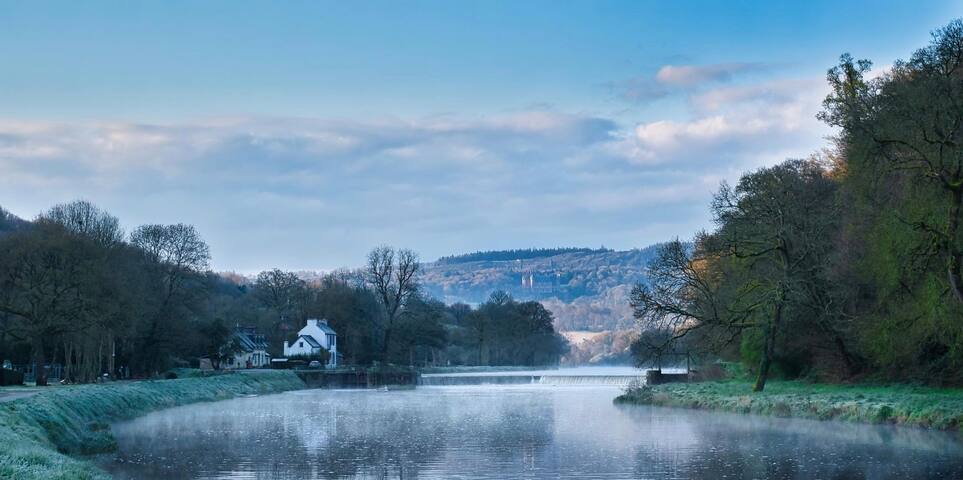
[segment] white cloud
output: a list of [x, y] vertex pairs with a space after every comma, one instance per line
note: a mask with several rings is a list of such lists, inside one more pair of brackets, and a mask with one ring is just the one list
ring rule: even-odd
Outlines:
[[657, 120], [642, 123], [636, 126], [631, 137], [626, 139], [621, 148], [635, 161], [642, 164], [662, 164], [675, 163], [702, 164], [723, 161], [731, 165], [739, 163], [739, 159], [757, 158], [768, 153], [772, 155], [771, 164], [783, 159], [775, 155], [790, 151], [799, 156], [804, 156], [816, 148], [829, 130], [815, 118], [827, 88], [816, 79], [781, 79], [752, 84], [719, 87], [690, 94], [688, 98], [691, 114], [689, 118], [682, 120]]
[[692, 87], [708, 83], [728, 81], [737, 74], [762, 71], [768, 69], [768, 65], [757, 63], [721, 63], [705, 65], [663, 65], [656, 74], [655, 79], [660, 83], [680, 87]]

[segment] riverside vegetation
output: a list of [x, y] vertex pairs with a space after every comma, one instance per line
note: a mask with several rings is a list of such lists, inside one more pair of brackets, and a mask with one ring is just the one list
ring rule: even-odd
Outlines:
[[[634, 288], [631, 303], [643, 330], [633, 349], [640, 363], [681, 355], [739, 360], [751, 371], [754, 381], [659, 386], [629, 390], [619, 401], [817, 418], [832, 418], [956, 429], [963, 418], [963, 390], [904, 386], [908, 383], [953, 388], [963, 384], [963, 197], [963, 21], [957, 20], [934, 32], [932, 42], [878, 75], [870, 76], [871, 62], [846, 55], [827, 73], [831, 90], [819, 117], [840, 131], [827, 151], [808, 160], [790, 160], [743, 175], [735, 186], [723, 185], [711, 203], [716, 229], [697, 234], [693, 243], [678, 241], [663, 245], [649, 268], [649, 281]], [[773, 377], [790, 381], [768, 382]], [[872, 386], [870, 382], [896, 386]]]
[[[421, 265], [415, 252], [383, 246], [372, 250], [363, 269], [334, 271], [307, 281], [295, 273], [275, 269], [262, 272], [253, 279], [234, 274], [211, 272], [209, 248], [193, 225], [141, 225], [128, 235], [119, 227], [120, 219], [83, 200], [54, 206], [29, 223], [0, 209], [0, 359], [23, 365], [63, 364], [63, 378], [76, 383], [87, 383], [102, 376], [146, 378], [176, 367], [198, 366], [199, 358], [209, 358], [215, 369], [238, 350], [230, 326], [251, 326], [266, 336], [271, 356], [282, 356], [282, 346], [307, 318], [327, 318], [338, 334], [338, 349], [344, 364], [367, 366], [376, 364], [429, 365], [554, 365], [567, 350], [566, 340], [555, 331], [552, 313], [538, 302], [517, 300], [498, 291], [476, 308], [465, 304], [447, 305], [430, 297], [419, 284]], [[45, 369], [38, 370], [37, 385], [46, 384]]]
[[957, 430], [963, 422], [963, 389], [906, 385], [836, 384], [815, 384], [804, 381], [771, 381], [764, 392], [751, 392], [752, 381], [739, 380], [641, 386], [630, 388], [616, 399], [616, 403], [648, 405], [726, 411], [727, 412], [879, 424], [891, 424], [947, 430]]
[[131, 418], [155, 410], [199, 402], [222, 400], [243, 395], [274, 393], [305, 388], [304, 384], [293, 371], [257, 371], [180, 379], [69, 386], [50, 389], [28, 398], [0, 404], [0, 478], [27, 480], [70, 479], [106, 479], [110, 477], [91, 463], [76, 456], [110, 452], [116, 447], [107, 422]]

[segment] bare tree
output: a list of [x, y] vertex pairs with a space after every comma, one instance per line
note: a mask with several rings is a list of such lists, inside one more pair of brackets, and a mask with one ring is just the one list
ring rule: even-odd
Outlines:
[[661, 245], [654, 260], [649, 264], [647, 274], [648, 284], [638, 284], [632, 289], [630, 301], [634, 314], [643, 332], [635, 346], [639, 354], [647, 356], [644, 360], [660, 361], [663, 355], [674, 353], [677, 346], [691, 335], [699, 335], [699, 347], [708, 352], [718, 350], [737, 338], [742, 331], [757, 326], [752, 317], [761, 304], [753, 298], [755, 292], [753, 286], [738, 286], [733, 279], [728, 279], [716, 261], [719, 257], [712, 249], [710, 237], [703, 233], [698, 236], [694, 246], [677, 240]]
[[416, 275], [420, 267], [418, 256], [413, 251], [406, 249], [401, 249], [396, 252], [394, 248], [387, 246], [381, 246], [376, 248], [369, 253], [366, 274], [367, 281], [374, 291], [384, 309], [385, 317], [385, 325], [381, 356], [383, 361], [387, 359], [392, 333], [395, 323], [410, 297], [416, 293], [418, 289]]
[[273, 325], [273, 332], [277, 333], [287, 328], [287, 322], [292, 315], [303, 316], [304, 300], [308, 285], [293, 272], [285, 272], [279, 269], [260, 272], [255, 282], [255, 293], [262, 303], [275, 311], [278, 316]]
[[118, 218], [102, 210], [86, 200], [78, 200], [68, 203], [56, 205], [40, 215], [38, 220], [51, 222], [59, 224], [68, 231], [90, 239], [103, 246], [110, 247], [120, 244], [124, 238], [124, 233], [120, 226]]
[[45, 343], [51, 338], [68, 330], [73, 320], [83, 315], [90, 305], [82, 291], [85, 285], [93, 284], [87, 276], [92, 269], [91, 255], [85, 244], [72, 241], [71, 235], [56, 225], [41, 225], [6, 238], [0, 248], [4, 252], [0, 257], [0, 311], [14, 317], [7, 331], [12, 337], [26, 341], [31, 345], [35, 366], [35, 379], [38, 386], [47, 385], [45, 369], [46, 360]]
[[[64, 333], [63, 347], [64, 351], [64, 376], [72, 381], [79, 380], [91, 380], [101, 373], [101, 360], [105, 355], [108, 373], [113, 373], [113, 358], [104, 351], [114, 352], [116, 342], [115, 333], [123, 316], [120, 312], [109, 312], [105, 307], [115, 304], [102, 298], [111, 294], [104, 292], [88, 292], [102, 297], [95, 302], [100, 308], [89, 315], [75, 317], [69, 324], [72, 331]], [[38, 216], [37, 223], [52, 223], [60, 226], [69, 233], [88, 240], [101, 247], [97, 252], [102, 256], [95, 265], [105, 265], [111, 261], [110, 257], [121, 254], [119, 247], [123, 245], [124, 233], [120, 226], [119, 219], [85, 200], [78, 200], [68, 203], [58, 204]], [[109, 290], [105, 277], [102, 282], [87, 286], [86, 291], [100, 287], [104, 290]]]
[[161, 359], [165, 341], [171, 341], [170, 334], [163, 327], [172, 316], [177, 299], [184, 293], [184, 283], [191, 275], [207, 270], [210, 258], [209, 248], [193, 226], [184, 224], [164, 225], [155, 224], [138, 227], [131, 235], [131, 244], [144, 252], [150, 261], [146, 265], [159, 269], [158, 273], [163, 282], [163, 289], [157, 310], [151, 317], [147, 330], [141, 339], [144, 350], [152, 354], [146, 357], [157, 366]]

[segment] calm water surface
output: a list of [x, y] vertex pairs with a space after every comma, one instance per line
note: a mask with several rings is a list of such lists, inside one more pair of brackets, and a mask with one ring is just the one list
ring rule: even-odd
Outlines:
[[581, 386], [502, 385], [490, 386], [421, 387], [407, 391], [362, 391], [310, 390], [174, 408], [112, 426], [120, 447], [115, 457], [103, 459], [103, 466], [118, 478], [145, 479], [459, 478], [464, 479], [547, 478], [620, 478], [717, 479], [734, 478], [815, 479], [874, 479], [963, 478], [963, 445], [956, 434], [897, 428], [771, 418], [648, 407], [612, 405], [618, 388]]

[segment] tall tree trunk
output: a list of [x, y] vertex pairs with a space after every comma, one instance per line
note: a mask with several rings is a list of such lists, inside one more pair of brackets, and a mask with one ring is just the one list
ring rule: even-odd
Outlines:
[[7, 335], [5, 330], [0, 330], [0, 361], [6, 360], [6, 335]]
[[43, 335], [37, 335], [33, 340], [33, 353], [35, 365], [34, 372], [35, 370], [35, 382], [37, 386], [47, 386], [47, 377], [45, 367], [46, 360], [43, 343]]
[[66, 339], [63, 343], [64, 358], [62, 378], [69, 381], [71, 378], [70, 350], [69, 343]]
[[764, 336], [764, 345], [760, 362], [759, 370], [753, 391], [760, 392], [764, 390], [775, 349], [775, 345], [776, 335], [781, 318], [784, 303], [780, 300], [776, 305], [772, 322], [765, 327]]
[[99, 380], [106, 364], [104, 361], [104, 337], [100, 336], [98, 343], [98, 352], [96, 360], [96, 375]]
[[115, 378], [116, 339], [112, 331], [108, 331], [109, 341], [108, 372], [111, 378]]
[[392, 320], [389, 319], [385, 329], [381, 355], [381, 361], [384, 363], [388, 363], [388, 357], [390, 345], [390, 341], [392, 332]]
[[958, 233], [961, 209], [963, 205], [963, 188], [958, 187], [952, 190], [952, 201], [947, 236], [948, 234], [947, 242], [948, 254], [947, 271], [951, 289], [957, 301], [963, 303], [963, 272], [960, 271], [963, 266], [963, 252], [956, 245]]
[[849, 351], [842, 336], [838, 334], [834, 334], [834, 342], [846, 369], [847, 376], [851, 376], [856, 373], [856, 362], [852, 355]]

